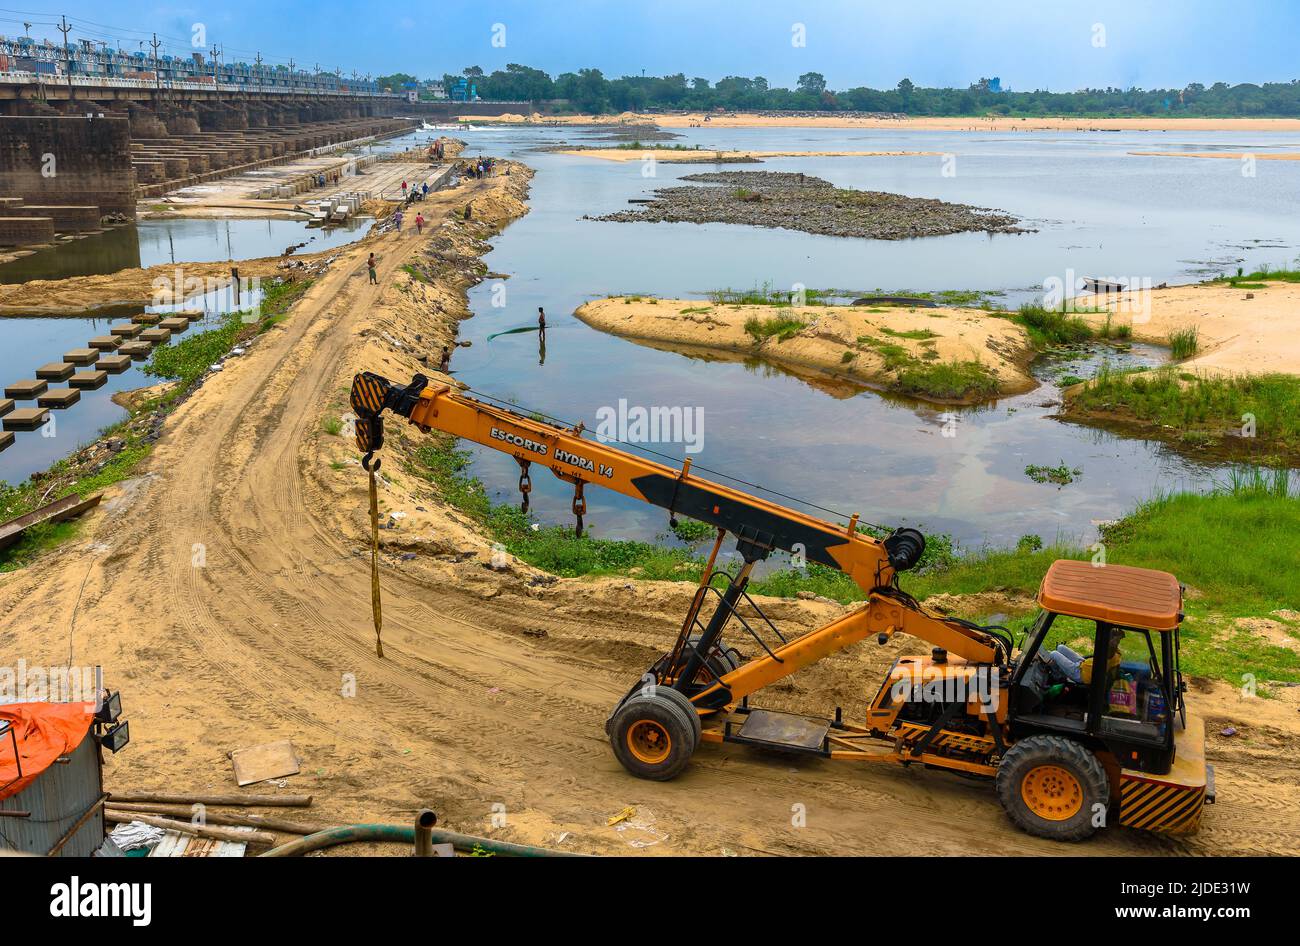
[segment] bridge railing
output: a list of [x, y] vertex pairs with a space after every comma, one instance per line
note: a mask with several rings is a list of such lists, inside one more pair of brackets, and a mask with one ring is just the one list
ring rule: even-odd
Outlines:
[[112, 77], [71, 76], [71, 83], [66, 75], [14, 71], [0, 72], [0, 85], [29, 85], [66, 86], [70, 84], [75, 88], [114, 88], [152, 90], [239, 92], [254, 92], [259, 94], [314, 95], [345, 97], [366, 97], [390, 99], [405, 99], [401, 94], [361, 90], [323, 89], [300, 85], [281, 87], [255, 83], [223, 83], [170, 79], [144, 79]]

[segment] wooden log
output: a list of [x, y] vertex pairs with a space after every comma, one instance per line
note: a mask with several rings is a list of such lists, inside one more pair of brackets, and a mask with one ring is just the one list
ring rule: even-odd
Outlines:
[[175, 794], [141, 791], [111, 792], [110, 803], [123, 802], [148, 802], [185, 805], [197, 804], [242, 807], [310, 807], [314, 796], [306, 795], [213, 794]]
[[104, 816], [106, 821], [117, 823], [130, 823], [136, 821], [155, 827], [180, 833], [217, 840], [273, 846], [277, 841], [272, 833], [257, 831], [238, 831], [232, 828], [200, 826], [185, 822], [145, 814], [126, 812], [119, 812], [106, 808]]
[[[292, 834], [309, 835], [325, 829], [320, 826], [312, 826], [267, 816], [239, 814], [205, 810], [204, 819], [208, 824], [259, 827], [269, 830]], [[110, 800], [107, 804], [108, 810], [123, 812], [138, 812], [182, 819], [190, 819], [193, 815], [192, 808], [165, 805], [150, 803], [131, 803], [115, 802]]]

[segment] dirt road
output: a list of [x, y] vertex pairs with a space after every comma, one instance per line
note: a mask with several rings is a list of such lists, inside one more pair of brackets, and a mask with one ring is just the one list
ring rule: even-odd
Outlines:
[[[500, 573], [486, 567], [488, 547], [457, 514], [439, 506], [401, 461], [416, 438], [390, 423], [384, 508], [411, 510], [399, 530], [385, 530], [385, 656], [375, 657], [364, 541], [364, 478], [343, 441], [322, 431], [321, 419], [338, 410], [349, 377], [361, 366], [407, 374], [418, 366], [414, 342], [436, 349], [464, 309], [458, 290], [433, 288], [400, 270], [405, 261], [440, 255], [448, 273], [471, 267], [446, 255], [517, 212], [503, 194], [520, 186], [519, 174], [439, 194], [421, 209], [441, 225], [420, 239], [411, 232], [374, 238], [336, 262], [282, 323], [211, 379], [170, 417], [146, 475], [113, 492], [76, 540], [23, 572], [0, 577], [3, 664], [104, 666], [131, 719], [132, 745], [108, 763], [109, 789], [234, 790], [227, 752], [251, 744], [291, 737], [304, 763], [286, 790], [316, 794], [318, 822], [406, 822], [428, 804], [449, 828], [597, 853], [1001, 854], [1283, 853], [1300, 833], [1300, 801], [1287, 744], [1262, 727], [1218, 773], [1221, 798], [1200, 835], [1181, 844], [1117, 830], [1079, 847], [1063, 847], [1019, 834], [1006, 822], [988, 785], [936, 773], [785, 759], [732, 747], [703, 746], [685, 776], [668, 785], [634, 780], [613, 759], [601, 727], [613, 702], [669, 642], [691, 589], [682, 585], [555, 581], [517, 566]], [[838, 702], [859, 713], [881, 670], [905, 644], [844, 653], [785, 684], [768, 703], [810, 709]], [[795, 628], [824, 620], [839, 607], [815, 602], [779, 602], [774, 616]], [[618, 832], [605, 819], [631, 804], [648, 828]], [[380, 287], [369, 287], [363, 260], [372, 249], [380, 256]], [[441, 221], [473, 195], [476, 223]], [[791, 826], [798, 805], [806, 811], [807, 827]]]

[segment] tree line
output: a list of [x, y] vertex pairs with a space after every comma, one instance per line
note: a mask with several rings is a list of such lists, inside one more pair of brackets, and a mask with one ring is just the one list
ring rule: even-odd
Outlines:
[[[585, 69], [552, 77], [544, 71], [511, 63], [491, 73], [472, 65], [458, 75], [445, 75], [442, 80], [449, 91], [463, 76], [485, 101], [536, 102], [562, 100], [566, 111], [594, 114], [655, 109], [766, 111], [843, 111], [905, 113], [918, 116], [968, 116], [997, 115], [1032, 117], [1054, 115], [1103, 116], [1137, 115], [1271, 117], [1300, 116], [1300, 80], [1261, 84], [1193, 83], [1181, 89], [1084, 89], [1071, 92], [999, 90], [997, 81], [983, 78], [964, 89], [919, 87], [905, 77], [893, 89], [853, 88], [832, 91], [822, 73], [810, 72], [800, 76], [794, 88], [773, 87], [764, 77], [729, 76], [717, 81], [678, 73], [662, 77], [632, 76], [608, 78], [599, 69]], [[395, 90], [416, 78], [399, 73], [378, 80]]]

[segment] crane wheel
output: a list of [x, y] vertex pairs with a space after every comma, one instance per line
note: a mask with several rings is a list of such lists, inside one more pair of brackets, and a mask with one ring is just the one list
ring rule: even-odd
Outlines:
[[610, 724], [610, 738], [614, 753], [624, 768], [637, 777], [659, 781], [671, 780], [688, 764], [700, 739], [701, 726], [694, 708], [683, 694], [669, 687], [655, 686], [633, 693], [615, 713]]
[[1097, 815], [1109, 805], [1110, 789], [1107, 774], [1100, 760], [1084, 746], [1067, 738], [1038, 734], [1018, 741], [1007, 751], [997, 770], [996, 789], [1000, 802], [1013, 822], [1021, 829], [1036, 836], [1063, 841], [1080, 841], [1092, 835], [1099, 825]]
[[[705, 663], [714, 677], [722, 677], [738, 668], [742, 662], [741, 656], [735, 648], [721, 647], [706, 658]], [[697, 648], [700, 640], [700, 635], [694, 635], [688, 638], [688, 646], [693, 650]], [[700, 682], [712, 682], [712, 679], [703, 674], [697, 678]]]

